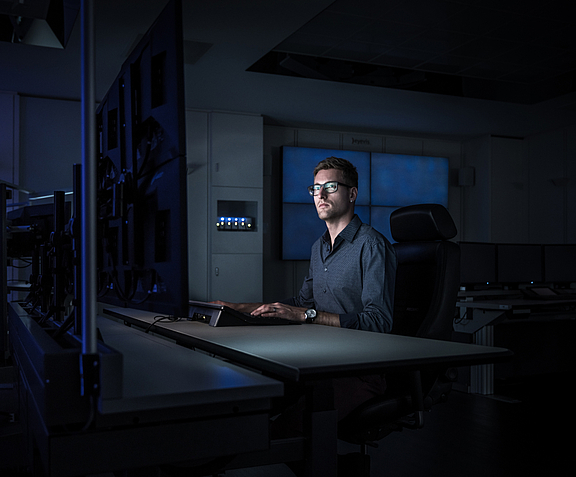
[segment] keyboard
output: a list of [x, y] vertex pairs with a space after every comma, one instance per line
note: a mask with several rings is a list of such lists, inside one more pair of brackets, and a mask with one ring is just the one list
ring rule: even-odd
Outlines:
[[226, 306], [205, 302], [189, 301], [190, 308], [189, 319], [207, 323], [211, 326], [217, 327], [228, 326], [256, 326], [279, 325], [297, 325], [302, 323], [280, 318], [254, 316], [248, 313], [243, 313]]

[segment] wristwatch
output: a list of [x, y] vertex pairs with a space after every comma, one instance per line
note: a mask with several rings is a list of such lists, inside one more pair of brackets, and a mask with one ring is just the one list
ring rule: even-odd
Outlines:
[[307, 309], [305, 313], [305, 323], [309, 324], [313, 324], [315, 321], [317, 314], [316, 310], [314, 309]]

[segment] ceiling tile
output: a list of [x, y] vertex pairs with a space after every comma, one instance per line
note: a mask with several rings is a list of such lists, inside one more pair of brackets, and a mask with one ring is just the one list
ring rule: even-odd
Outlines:
[[531, 68], [525, 68], [516, 72], [505, 75], [500, 79], [506, 81], [510, 81], [520, 83], [531, 84], [546, 80], [558, 76], [558, 75], [553, 72], [547, 69]]
[[576, 21], [576, 2], [569, 0], [549, 0], [545, 2], [538, 2], [538, 5], [530, 12], [540, 18], [552, 19], [563, 22], [570, 22], [573, 26]]
[[452, 2], [441, 0], [404, 0], [385, 13], [386, 20], [404, 24], [417, 25], [423, 27], [432, 26], [440, 22], [446, 21], [454, 14], [459, 12], [465, 8], [462, 4], [456, 2]]
[[514, 21], [515, 15], [510, 13], [499, 10], [493, 10], [476, 5], [472, 5], [456, 13], [445, 20], [440, 22], [435, 25], [436, 28], [441, 29], [475, 35], [482, 35], [502, 25]]
[[370, 18], [374, 18], [376, 13], [380, 16], [384, 15], [403, 0], [357, 0], [353, 1], [347, 0], [336, 0], [325, 11], [329, 11], [354, 15], [365, 16]]
[[494, 57], [497, 61], [506, 61], [511, 63], [525, 66], [536, 65], [542, 62], [550, 60], [560, 56], [563, 52], [563, 50], [539, 45], [537, 44], [527, 44], [525, 45], [521, 45]]
[[479, 37], [463, 45], [457, 47], [451, 50], [450, 53], [457, 56], [470, 57], [484, 59], [490, 59], [517, 48], [521, 44], [508, 41], [506, 41], [489, 38]]
[[358, 41], [370, 42], [392, 46], [396, 46], [421, 33], [422, 29], [418, 26], [406, 25], [388, 21], [377, 21], [367, 26], [353, 35], [351, 39]]
[[512, 21], [498, 27], [488, 32], [487, 36], [497, 39], [514, 41], [519, 42], [531, 42], [537, 40], [546, 34], [548, 30], [555, 22], [544, 20], [538, 18], [525, 15], [520, 15]]
[[465, 69], [473, 66], [479, 63], [478, 59], [457, 56], [449, 54], [436, 57], [425, 63], [419, 65], [419, 68], [425, 70], [452, 74], [456, 74]]
[[370, 18], [362, 17], [354, 15], [349, 15], [327, 11], [324, 11], [312, 19], [299, 30], [301, 33], [305, 33], [333, 37], [344, 39], [348, 38], [355, 33], [374, 21]]
[[274, 48], [275, 50], [317, 56], [321, 56], [326, 51], [340, 43], [340, 39], [298, 32], [296, 32]]
[[374, 59], [373, 63], [407, 68], [408, 67], [414, 68], [430, 59], [430, 53], [423, 51], [404, 48], [398, 47], [400, 48], [395, 48], [388, 51], [384, 54]]
[[428, 29], [423, 31], [420, 35], [408, 39], [402, 43], [402, 47], [412, 48], [439, 54], [445, 53], [459, 46], [467, 43], [476, 38], [475, 36], [457, 32], [453, 32], [445, 30], [432, 29]]
[[498, 79], [506, 75], [516, 72], [520, 68], [517, 66], [506, 62], [486, 61], [477, 64], [469, 68], [464, 69], [460, 71], [460, 75], [490, 79]]
[[325, 52], [324, 56], [334, 58], [347, 59], [359, 61], [369, 62], [389, 50], [387, 46], [371, 43], [351, 41], [347, 41], [339, 44], [335, 47]]

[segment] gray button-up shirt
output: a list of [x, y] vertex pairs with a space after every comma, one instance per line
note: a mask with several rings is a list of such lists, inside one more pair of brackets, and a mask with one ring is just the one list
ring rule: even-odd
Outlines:
[[339, 314], [341, 327], [380, 332], [390, 332], [392, 327], [394, 287], [396, 268], [396, 254], [389, 241], [381, 234], [370, 226], [364, 223], [355, 215], [351, 222], [337, 237], [332, 248], [328, 231], [312, 245], [310, 269], [298, 296], [286, 301], [289, 304]]

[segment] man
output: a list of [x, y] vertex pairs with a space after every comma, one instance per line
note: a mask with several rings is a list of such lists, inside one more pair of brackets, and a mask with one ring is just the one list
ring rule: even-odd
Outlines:
[[396, 260], [394, 249], [386, 238], [367, 224], [363, 224], [353, 210], [358, 194], [358, 175], [355, 167], [347, 160], [335, 157], [329, 157], [318, 164], [314, 170], [314, 184], [307, 189], [313, 197], [319, 218], [325, 221], [327, 230], [312, 246], [310, 269], [298, 296], [281, 302], [265, 304], [255, 303], [236, 304], [219, 302], [256, 316], [274, 316], [302, 322], [388, 333], [392, 327], [393, 303]]
[[[314, 170], [314, 184], [307, 188], [313, 197], [319, 218], [325, 221], [327, 230], [312, 246], [309, 272], [297, 297], [279, 302], [266, 304], [216, 302], [256, 316], [273, 316], [301, 322], [379, 332], [389, 332], [392, 327], [394, 286], [396, 267], [396, 257], [394, 249], [386, 238], [370, 226], [362, 223], [353, 210], [358, 194], [358, 175], [355, 167], [345, 159], [329, 157], [318, 164]], [[334, 383], [334, 401], [340, 420], [361, 403], [377, 395], [383, 394], [386, 388], [384, 377], [379, 375], [337, 379]], [[277, 422], [285, 430], [300, 432], [302, 424], [300, 416], [303, 404], [301, 400], [290, 412], [285, 412]]]

